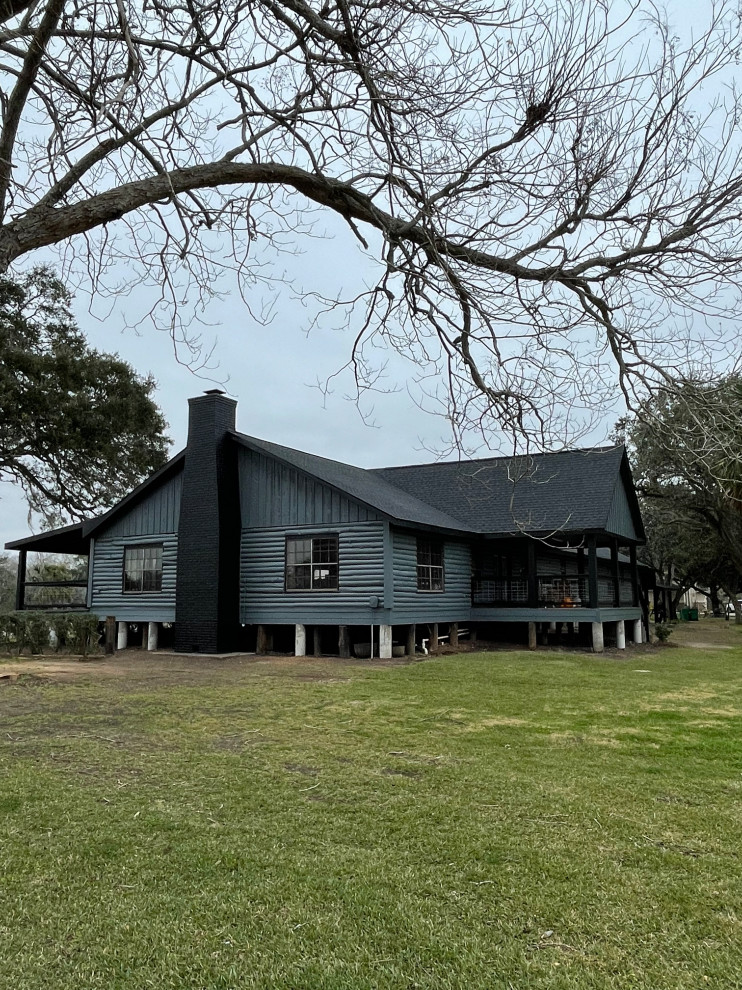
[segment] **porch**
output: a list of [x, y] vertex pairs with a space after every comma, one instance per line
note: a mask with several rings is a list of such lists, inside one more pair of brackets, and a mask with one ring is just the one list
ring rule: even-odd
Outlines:
[[[31, 610], [48, 611], [83, 611], [88, 608], [90, 539], [83, 537], [81, 522], [6, 544], [6, 549], [18, 550], [18, 562], [15, 611]], [[53, 564], [47, 564], [41, 569], [44, 575], [41, 579], [29, 574], [28, 552], [35, 553], [69, 555], [79, 561], [83, 558], [88, 562], [79, 568], [79, 576], [53, 578], [55, 570], [68, 574], [75, 571], [75, 567], [67, 568]]]
[[616, 537], [588, 534], [573, 546], [550, 546], [543, 540], [525, 537], [485, 541], [474, 548], [471, 594], [472, 610], [487, 609], [516, 609], [521, 618], [525, 618], [525, 611], [549, 609], [559, 611], [640, 608], [641, 586], [635, 545], [621, 545]]
[[547, 632], [565, 628], [578, 629], [581, 624], [590, 624], [594, 649], [603, 650], [604, 629], [614, 630], [617, 643], [625, 643], [627, 627], [631, 641], [642, 642], [649, 638], [647, 598], [642, 582], [634, 544], [627, 545], [612, 535], [591, 533], [573, 536], [574, 545], [553, 546], [542, 540], [525, 537], [486, 541], [474, 548], [471, 593], [471, 616], [473, 621], [499, 623], [528, 623], [529, 643], [533, 647]]

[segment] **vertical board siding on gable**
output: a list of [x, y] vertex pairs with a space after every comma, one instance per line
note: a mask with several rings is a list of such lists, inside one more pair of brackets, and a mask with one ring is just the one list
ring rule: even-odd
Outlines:
[[[244, 623], [270, 623], [363, 624], [369, 621], [369, 598], [373, 595], [382, 597], [384, 589], [383, 540], [384, 524], [379, 520], [357, 523], [333, 523], [324, 528], [315, 526], [243, 530], [240, 557], [241, 582], [240, 601], [240, 621]], [[330, 531], [337, 533], [339, 538], [339, 590], [320, 592], [288, 592], [284, 591], [285, 535], [311, 535]]]
[[633, 540], [637, 540], [637, 535], [626, 490], [622, 478], [618, 477], [607, 519], [606, 531]]
[[165, 482], [115, 521], [100, 534], [96, 534], [96, 538], [111, 538], [136, 535], [152, 535], [166, 533], [177, 533], [179, 520], [182, 483], [182, 470], [177, 475]]
[[[122, 621], [175, 621], [175, 589], [177, 562], [177, 534], [182, 484], [182, 471], [174, 476], [95, 536], [92, 581], [91, 610], [100, 615], [114, 615]], [[161, 542], [163, 546], [163, 576], [161, 593], [140, 595], [124, 594], [122, 589], [124, 552], [127, 545], [135, 545], [148, 542]]]
[[262, 529], [285, 526], [330, 525], [368, 522], [379, 518], [374, 512], [325, 485], [280, 462], [243, 448], [238, 452], [242, 523], [243, 528]]
[[[471, 606], [471, 553], [469, 545], [459, 541], [444, 539], [444, 578], [445, 590], [441, 593], [422, 592], [417, 590], [417, 537], [415, 533], [392, 529], [392, 537], [394, 572], [394, 593], [393, 622], [401, 623], [469, 620]], [[423, 534], [423, 538], [430, 538], [429, 534]]]
[[[123, 621], [175, 621], [175, 592], [177, 557], [177, 534], [142, 534], [139, 538], [132, 536], [112, 538], [96, 538], [92, 585], [91, 611], [101, 616], [112, 615]], [[163, 546], [163, 566], [162, 591], [157, 594], [124, 594], [122, 588], [124, 551], [126, 546], [142, 542], [161, 542]]]

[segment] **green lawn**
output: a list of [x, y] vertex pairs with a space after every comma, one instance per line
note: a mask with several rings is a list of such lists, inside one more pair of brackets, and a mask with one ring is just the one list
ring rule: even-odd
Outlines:
[[676, 639], [727, 640], [727, 647], [646, 649], [615, 656], [506, 652], [450, 656], [407, 665], [374, 666], [330, 660], [136, 661], [127, 676], [104, 676], [99, 665], [64, 683], [30, 674], [0, 685], [0, 987], [23, 988], [436, 988], [658, 988], [742, 987], [742, 630], [710, 621], [685, 627]]

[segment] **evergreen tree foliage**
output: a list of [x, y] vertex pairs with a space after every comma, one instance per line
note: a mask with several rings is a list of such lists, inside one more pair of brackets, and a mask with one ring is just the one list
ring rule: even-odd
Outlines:
[[0, 478], [21, 484], [32, 510], [56, 521], [61, 517], [79, 518], [108, 507], [165, 462], [169, 441], [165, 433], [166, 423], [153, 398], [155, 382], [150, 375], [141, 375], [117, 356], [91, 349], [76, 324], [70, 309], [71, 295], [48, 268], [35, 268], [18, 279], [0, 277]]

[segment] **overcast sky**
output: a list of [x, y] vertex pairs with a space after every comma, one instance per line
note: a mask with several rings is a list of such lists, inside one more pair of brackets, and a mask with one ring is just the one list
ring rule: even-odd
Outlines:
[[[257, 323], [237, 294], [212, 305], [208, 316], [217, 326], [193, 329], [203, 334], [206, 347], [214, 342], [213, 377], [198, 377], [175, 359], [169, 334], [144, 326], [138, 333], [126, 327], [148, 303], [146, 293], [135, 293], [119, 301], [108, 315], [109, 303], [98, 303], [97, 310], [105, 319], [96, 319], [88, 310], [89, 301], [81, 292], [75, 300], [74, 312], [92, 347], [118, 353], [142, 374], [153, 373], [158, 383], [156, 398], [169, 424], [174, 453], [185, 444], [187, 429], [187, 399], [217, 384], [238, 401], [237, 419], [240, 432], [366, 467], [429, 461], [446, 445], [447, 425], [441, 417], [423, 412], [412, 399], [404, 384], [415, 369], [392, 354], [386, 385], [400, 390], [364, 401], [364, 410], [375, 425], [368, 425], [347, 396], [353, 386], [348, 373], [332, 385], [333, 392], [326, 398], [316, 386], [342, 366], [349, 356], [351, 335], [317, 329], [307, 334], [308, 312], [287, 290], [278, 294], [274, 317], [268, 327]], [[330, 229], [328, 239], [311, 241], [309, 253], [292, 261], [292, 268], [306, 289], [317, 287], [325, 276], [343, 282], [343, 268], [361, 278], [365, 264], [348, 229]], [[0, 482], [0, 545], [28, 534], [27, 510], [18, 487]], [[264, 294], [257, 290], [251, 304], [258, 309]], [[32, 261], [51, 260], [36, 255]]]
[[[128, 328], [146, 296], [136, 293], [121, 300], [102, 322], [88, 313], [88, 300], [80, 293], [73, 309], [92, 346], [119, 354], [143, 374], [153, 372], [158, 382], [156, 398], [168, 422], [174, 453], [185, 444], [187, 429], [187, 398], [217, 384], [238, 401], [237, 424], [241, 432], [365, 467], [432, 461], [449, 439], [446, 422], [441, 417], [421, 410], [410, 395], [413, 367], [392, 353], [386, 385], [400, 390], [368, 399], [363, 405], [375, 425], [367, 425], [348, 395], [352, 381], [347, 374], [333, 385], [333, 392], [326, 399], [316, 385], [344, 364], [349, 354], [351, 335], [315, 330], [307, 335], [308, 311], [287, 291], [279, 294], [274, 318], [268, 327], [257, 324], [237, 294], [212, 306], [209, 316], [220, 325], [201, 330], [206, 344], [215, 343], [213, 379], [199, 377], [175, 360], [172, 341], [166, 333], [143, 326], [139, 334]], [[295, 260], [294, 267], [303, 285], [311, 289], [327, 274], [335, 278], [344, 267], [358, 275], [363, 272], [362, 255], [344, 229], [331, 232], [327, 240], [312, 240], [310, 253]], [[0, 545], [28, 534], [27, 510], [19, 488], [0, 482]], [[605, 430], [598, 430], [591, 439], [597, 443], [604, 441]], [[109, 303], [98, 305], [99, 313], [106, 313]], [[613, 416], [606, 416], [606, 429], [612, 425]]]
[[[400, 392], [374, 397], [372, 419], [376, 426], [366, 425], [352, 402], [343, 397], [352, 388], [348, 376], [336, 383], [333, 394], [325, 399], [316, 386], [348, 360], [351, 336], [317, 330], [306, 336], [308, 314], [304, 307], [286, 291], [278, 295], [273, 321], [267, 328], [257, 323], [236, 294], [212, 306], [208, 317], [219, 325], [202, 331], [207, 345], [214, 342], [214, 379], [197, 377], [174, 359], [172, 343], [167, 334], [144, 327], [139, 334], [124, 328], [134, 320], [146, 297], [136, 293], [119, 301], [108, 314], [108, 303], [98, 305], [99, 321], [87, 311], [88, 300], [80, 294], [73, 309], [92, 346], [121, 355], [141, 373], [153, 373], [158, 383], [156, 398], [167, 420], [174, 453], [185, 444], [187, 424], [187, 399], [218, 383], [238, 401], [238, 429], [245, 433], [366, 467], [429, 461], [447, 444], [446, 421], [420, 410], [403, 385], [414, 369], [392, 355], [387, 385], [402, 385]], [[367, 269], [357, 242], [341, 222], [324, 216], [318, 226], [329, 234], [326, 240], [309, 239], [304, 255], [286, 263], [308, 291], [323, 283], [344, 285], [344, 274], [357, 285]], [[12, 485], [0, 482], [0, 545], [29, 534], [26, 508], [19, 491]], [[618, 413], [607, 409], [602, 424], [586, 439], [595, 445], [603, 442]], [[689, 11], [689, 4], [678, 2], [669, 6], [672, 17], [690, 25], [681, 15]], [[262, 295], [258, 289], [251, 303], [259, 310]], [[49, 259], [38, 254], [27, 260], [36, 264]]]

